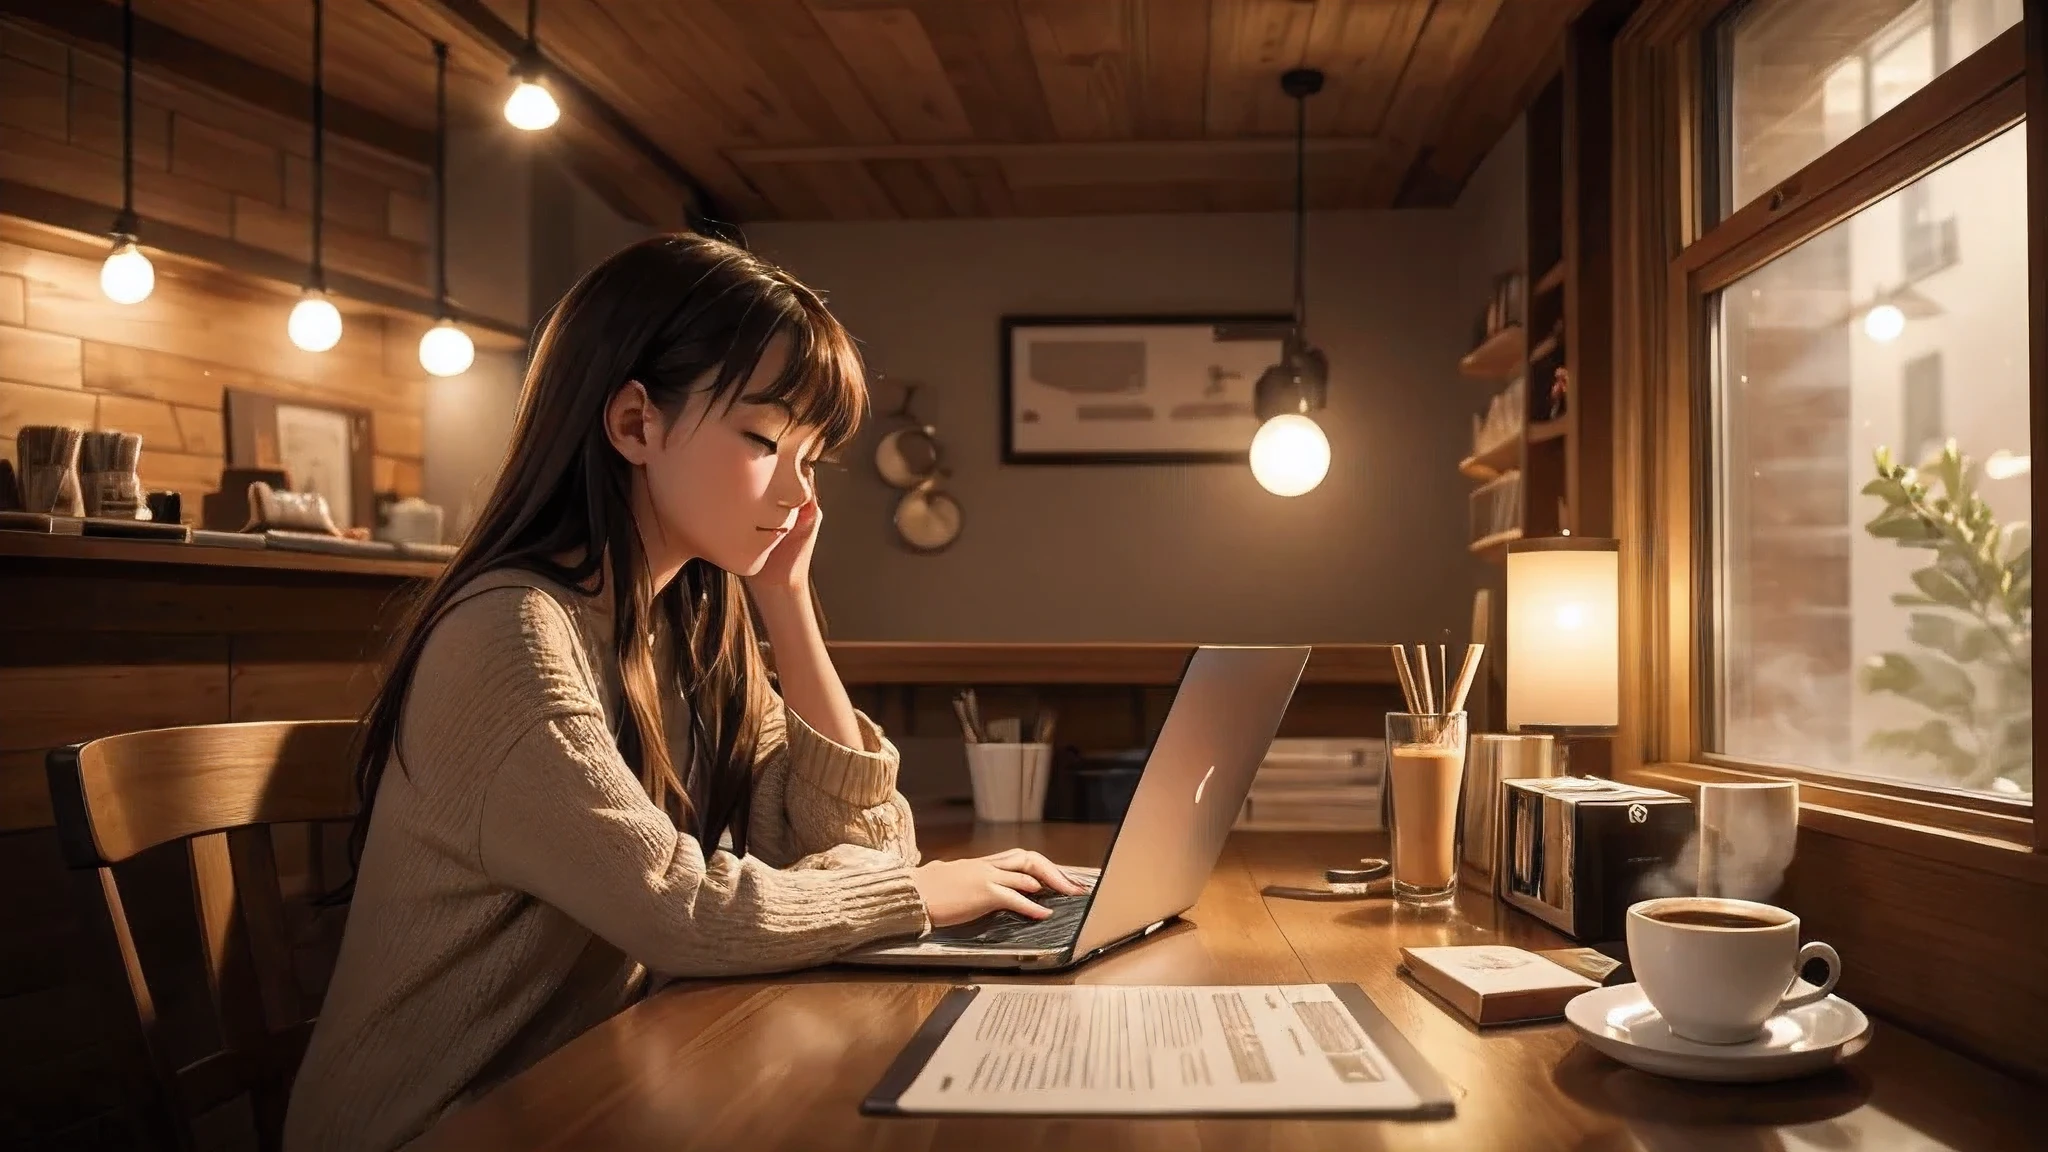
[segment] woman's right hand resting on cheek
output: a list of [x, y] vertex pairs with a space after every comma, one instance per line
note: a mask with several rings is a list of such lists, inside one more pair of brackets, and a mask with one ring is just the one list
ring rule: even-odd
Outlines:
[[1025, 895], [1049, 887], [1058, 893], [1077, 894], [1088, 890], [1040, 854], [1026, 849], [1014, 849], [988, 856], [961, 860], [928, 862], [913, 870], [913, 878], [933, 927], [945, 927], [967, 922], [994, 911], [1009, 910], [1031, 919], [1044, 919], [1051, 911]]

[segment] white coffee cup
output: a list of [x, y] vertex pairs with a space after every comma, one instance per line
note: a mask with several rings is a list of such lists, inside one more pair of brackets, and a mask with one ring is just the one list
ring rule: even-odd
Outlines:
[[1052, 747], [1045, 743], [974, 743], [965, 745], [969, 768], [976, 819], [985, 822], [1033, 822], [1042, 820], [1049, 777]]
[[[1840, 977], [1841, 961], [1833, 948], [1822, 942], [1799, 943], [1800, 918], [1782, 908], [1747, 900], [1707, 897], [1672, 897], [1640, 901], [1629, 908], [1626, 924], [1629, 963], [1643, 992], [1676, 1035], [1705, 1044], [1739, 1044], [1755, 1039], [1773, 1015], [1828, 997]], [[1817, 957], [1825, 961], [1829, 972], [1822, 986], [1795, 994], [1790, 992], [1804, 963]]]

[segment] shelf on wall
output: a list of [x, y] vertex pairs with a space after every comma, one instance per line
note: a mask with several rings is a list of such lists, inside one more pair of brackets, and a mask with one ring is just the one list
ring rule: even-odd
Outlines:
[[1528, 426], [1527, 439], [1532, 443], [1539, 443], [1561, 438], [1568, 434], [1570, 418], [1567, 416], [1534, 423]]
[[1460, 461], [1458, 468], [1464, 476], [1477, 480], [1491, 480], [1515, 468], [1519, 454], [1520, 438], [1516, 436], [1507, 436], [1497, 443]]
[[1459, 371], [1467, 377], [1492, 381], [1501, 381], [1511, 379], [1523, 370], [1524, 329], [1519, 325], [1509, 325], [1495, 333], [1459, 361]]
[[1472, 542], [1468, 546], [1469, 553], [1491, 562], [1504, 562], [1508, 544], [1523, 537], [1523, 529], [1516, 528], [1486, 536]]
[[1547, 337], [1533, 348], [1528, 355], [1531, 363], [1539, 362], [1557, 351], [1559, 347], [1559, 338], [1555, 335]]
[[1566, 270], [1564, 261], [1560, 259], [1537, 281], [1533, 290], [1533, 294], [1538, 295], [1561, 287], [1564, 283]]

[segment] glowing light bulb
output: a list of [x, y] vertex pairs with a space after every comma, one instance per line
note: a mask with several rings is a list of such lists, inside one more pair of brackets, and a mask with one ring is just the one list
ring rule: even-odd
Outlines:
[[1317, 424], [1305, 414], [1286, 413], [1271, 418], [1260, 427], [1250, 447], [1249, 461], [1254, 477], [1260, 485], [1272, 494], [1288, 497], [1301, 495], [1317, 487], [1326, 475], [1330, 461], [1330, 449], [1326, 436]]
[[100, 283], [104, 294], [115, 303], [132, 304], [143, 301], [152, 293], [154, 284], [153, 264], [139, 248], [134, 240], [124, 238], [116, 242], [112, 251], [103, 263], [100, 276]]
[[451, 321], [443, 318], [424, 333], [419, 344], [419, 360], [423, 369], [433, 375], [443, 377], [455, 376], [467, 370], [473, 364], [475, 349], [471, 338]]
[[531, 79], [521, 79], [504, 105], [504, 114], [508, 122], [517, 128], [527, 131], [545, 130], [556, 123], [560, 114], [558, 105], [547, 89]]
[[1900, 309], [1890, 304], [1881, 304], [1869, 309], [1864, 318], [1864, 330], [1871, 339], [1881, 343], [1889, 343], [1901, 335], [1905, 326], [1905, 317]]
[[303, 298], [294, 306], [288, 321], [288, 333], [292, 342], [301, 349], [313, 352], [323, 352], [334, 347], [342, 334], [342, 318], [335, 306], [320, 291], [309, 289]]
[[1993, 452], [1985, 462], [1984, 469], [1986, 476], [1991, 479], [2000, 480], [2022, 475], [2030, 471], [2031, 460], [2030, 455], [2019, 455], [2002, 448]]

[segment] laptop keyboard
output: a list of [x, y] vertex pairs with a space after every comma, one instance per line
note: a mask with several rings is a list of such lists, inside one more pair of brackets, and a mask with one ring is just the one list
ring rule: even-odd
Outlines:
[[1042, 920], [1033, 920], [1007, 910], [1000, 910], [963, 924], [933, 930], [929, 939], [949, 944], [996, 948], [1053, 948], [1069, 945], [1078, 932], [1088, 901], [1089, 893], [1073, 894], [1039, 893], [1030, 898], [1051, 909], [1053, 914]]

